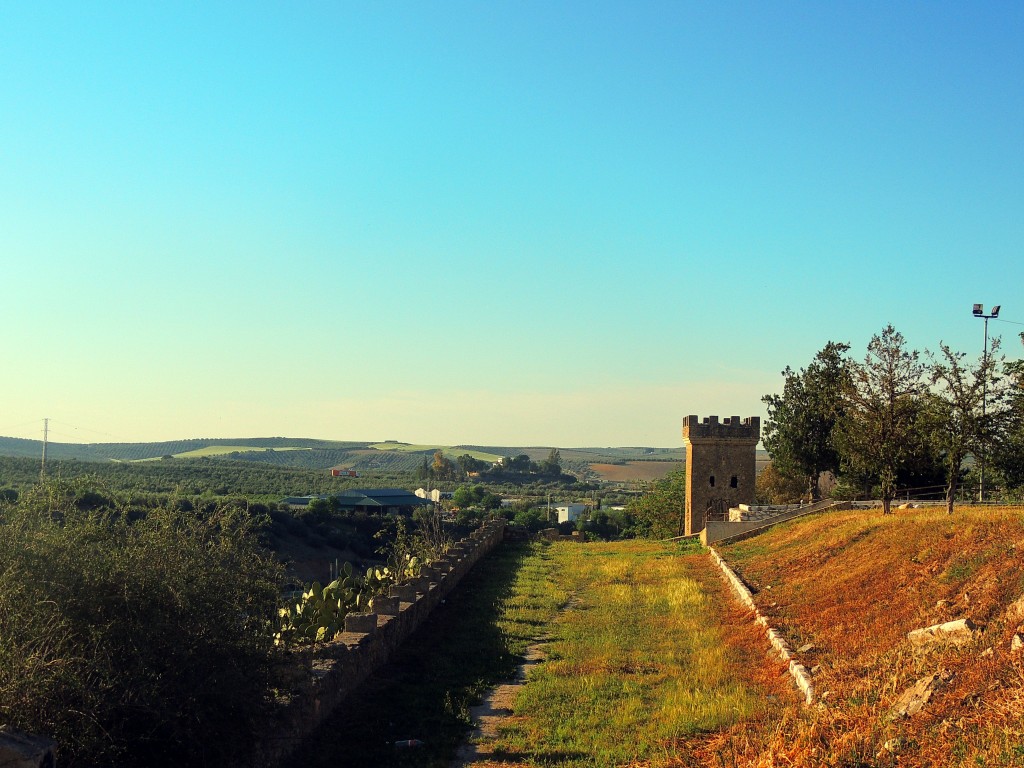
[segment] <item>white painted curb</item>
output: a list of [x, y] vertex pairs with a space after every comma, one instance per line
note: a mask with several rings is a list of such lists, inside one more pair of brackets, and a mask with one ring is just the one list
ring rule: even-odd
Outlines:
[[814, 703], [814, 692], [811, 677], [806, 667], [795, 660], [792, 651], [780, 633], [769, 625], [768, 621], [759, 611], [748, 588], [714, 549], [709, 545], [708, 549], [712, 557], [727, 578], [739, 600], [748, 608], [754, 612], [756, 622], [764, 627], [768, 639], [784, 661], [788, 663], [789, 672], [798, 687], [804, 695], [806, 706]]

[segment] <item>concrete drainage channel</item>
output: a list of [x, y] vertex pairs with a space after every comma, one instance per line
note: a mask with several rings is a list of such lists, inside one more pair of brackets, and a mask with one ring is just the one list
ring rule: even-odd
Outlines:
[[766, 617], [761, 614], [754, 601], [751, 592], [742, 581], [714, 549], [709, 546], [709, 552], [726, 577], [740, 601], [754, 612], [756, 622], [765, 628], [767, 638], [782, 658], [788, 665], [789, 672], [797, 686], [803, 694], [806, 706], [814, 703], [814, 690], [810, 674], [805, 666], [796, 661], [793, 657], [793, 653], [788, 644], [778, 631], [771, 627]]

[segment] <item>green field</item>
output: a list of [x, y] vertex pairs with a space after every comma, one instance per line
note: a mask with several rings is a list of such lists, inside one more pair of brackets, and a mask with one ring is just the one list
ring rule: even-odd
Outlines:
[[[300, 447], [278, 447], [274, 448], [232, 445], [208, 445], [200, 448], [173, 454], [168, 454], [177, 459], [201, 458], [205, 457], [220, 456], [235, 453], [258, 453], [292, 451], [307, 451], [312, 449]], [[136, 462], [158, 461], [164, 457], [149, 457], [149, 458], [130, 460]]]
[[426, 445], [386, 442], [384, 443], [378, 443], [370, 444], [368, 447], [376, 450], [385, 451], [419, 452], [425, 452], [439, 450], [446, 450], [448, 446], [432, 445]]
[[[146, 443], [105, 443], [83, 444], [49, 442], [48, 457], [52, 460], [70, 460], [123, 463], [162, 459], [166, 456], [182, 459], [238, 460], [308, 469], [328, 469], [337, 465], [363, 470], [414, 471], [438, 449], [451, 460], [467, 454], [477, 460], [493, 463], [507, 456], [527, 455], [532, 461], [540, 462], [548, 457], [552, 446], [518, 446], [412, 444], [399, 441], [342, 441], [305, 438], [268, 437], [202, 438]], [[683, 461], [683, 449], [630, 447], [610, 448], [560, 448], [563, 470], [575, 473], [586, 473], [592, 463], [623, 464], [630, 462]], [[42, 441], [0, 436], [0, 456], [40, 457], [42, 449]]]
[[453, 458], [467, 454], [474, 458], [482, 461], [495, 462], [499, 461], [503, 456], [478, 450], [464, 449], [457, 447], [437, 445], [423, 445], [400, 443], [385, 443], [374, 443], [368, 447], [381, 451], [396, 451], [412, 453], [426, 453], [440, 450], [446, 457]]

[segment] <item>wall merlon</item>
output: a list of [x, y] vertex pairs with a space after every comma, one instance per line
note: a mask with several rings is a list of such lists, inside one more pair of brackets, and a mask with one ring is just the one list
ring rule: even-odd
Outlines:
[[742, 419], [737, 416], [730, 416], [720, 422], [718, 416], [714, 415], [706, 417], [702, 420], [696, 415], [688, 415], [683, 421], [683, 441], [708, 439], [751, 440], [755, 443], [760, 439], [760, 418], [755, 416]]

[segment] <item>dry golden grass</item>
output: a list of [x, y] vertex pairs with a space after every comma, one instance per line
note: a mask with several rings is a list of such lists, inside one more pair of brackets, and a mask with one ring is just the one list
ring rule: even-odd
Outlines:
[[[815, 647], [798, 656], [809, 667], [816, 667], [815, 686], [823, 704], [808, 710], [792, 709], [776, 721], [741, 724], [710, 740], [707, 751], [724, 766], [1024, 766], [1024, 654], [1010, 654], [1010, 642], [1024, 617], [1007, 615], [1008, 606], [1024, 594], [1024, 514], [1019, 508], [964, 508], [949, 516], [942, 510], [907, 510], [884, 518], [879, 510], [835, 512], [794, 521], [755, 538], [722, 548], [721, 552], [755, 591], [758, 606], [797, 648], [809, 642]], [[959, 618], [969, 618], [984, 629], [977, 644], [914, 655], [905, 637], [909, 630]], [[902, 692], [924, 675], [941, 671], [952, 676], [922, 713], [890, 723], [887, 714]]]

